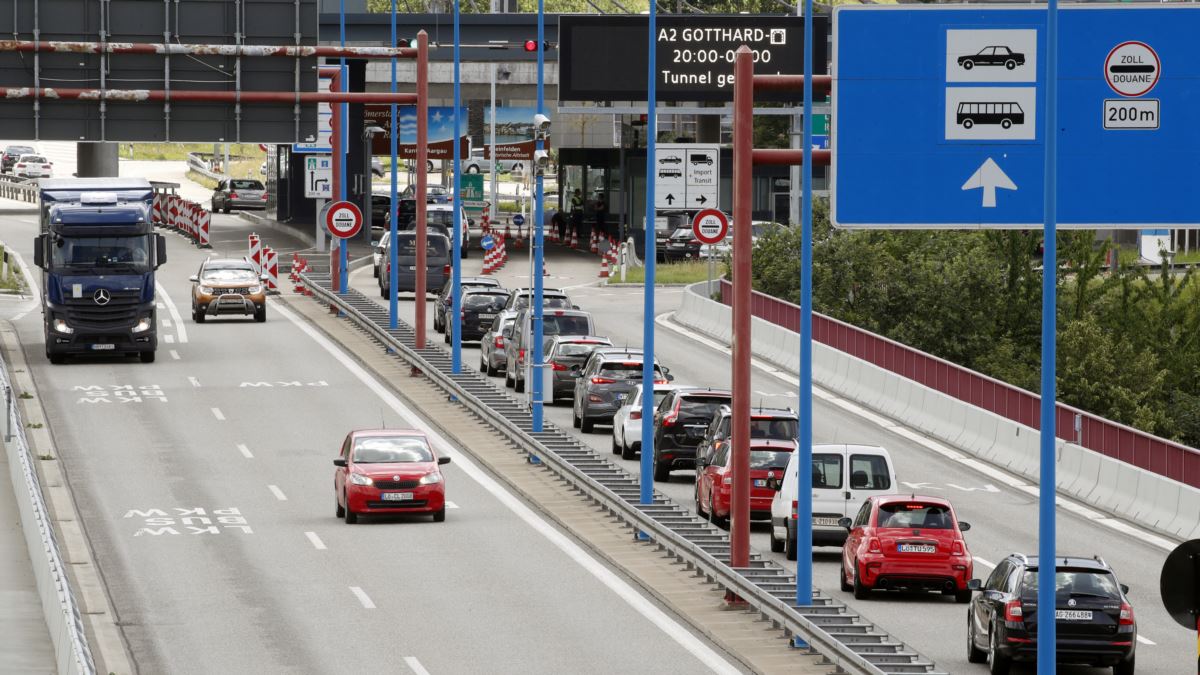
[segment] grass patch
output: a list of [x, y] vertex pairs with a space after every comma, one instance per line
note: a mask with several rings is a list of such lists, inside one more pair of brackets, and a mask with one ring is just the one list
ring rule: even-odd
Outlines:
[[193, 170], [189, 170], [186, 175], [191, 180], [209, 189], [215, 189], [217, 182]]
[[30, 393], [26, 392], [22, 392], [18, 395], [20, 399], [28, 400], [34, 398]]
[[[197, 143], [121, 143], [120, 148], [120, 157], [126, 159], [156, 161], [186, 161], [188, 154], [193, 152], [212, 153], [214, 148], [213, 144]], [[266, 157], [266, 153], [261, 150], [257, 144], [230, 144], [230, 156], [238, 156], [255, 158], [255, 169]], [[223, 147], [218, 143], [219, 151], [223, 155]]]
[[[658, 264], [656, 268], [655, 285], [676, 284], [689, 284], [708, 280], [708, 261], [689, 261], [669, 264]], [[627, 267], [625, 283], [645, 283], [645, 267]], [[728, 271], [723, 262], [717, 262], [714, 266], [714, 279], [718, 279]], [[609, 283], [621, 283], [619, 268], [610, 272]]]
[[[19, 291], [23, 288], [22, 279], [18, 269], [15, 256], [10, 256], [9, 262], [0, 275], [0, 290], [13, 291]], [[0, 258], [1, 260], [5, 251], [3, 246], [0, 246]]]

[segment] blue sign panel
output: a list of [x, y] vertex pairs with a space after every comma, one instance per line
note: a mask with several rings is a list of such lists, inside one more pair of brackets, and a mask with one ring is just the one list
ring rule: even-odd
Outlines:
[[512, 217], [512, 221], [514, 225], [521, 226], [525, 223], [525, 217], [521, 214], [517, 214]]
[[[851, 228], [1038, 228], [1043, 222], [1046, 10], [1002, 7], [923, 8], [837, 7], [834, 18], [833, 159], [831, 217], [836, 226]], [[1151, 6], [1133, 7], [1074, 7], [1060, 9], [1059, 60], [1058, 223], [1067, 228], [1142, 228], [1147, 225], [1195, 227], [1200, 224], [1200, 199], [1195, 198], [1195, 168], [1200, 158], [1200, 60], [1195, 57], [1195, 37], [1200, 29], [1200, 8]]]

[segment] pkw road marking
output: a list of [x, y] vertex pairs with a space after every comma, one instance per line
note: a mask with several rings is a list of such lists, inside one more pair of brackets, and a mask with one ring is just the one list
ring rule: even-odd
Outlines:
[[374, 603], [360, 587], [350, 586], [350, 590], [356, 597], [365, 609], [375, 609], [376, 607]]
[[[165, 304], [169, 313], [174, 321], [174, 326], [177, 332], [179, 343], [188, 343], [186, 327], [176, 306], [162, 284], [156, 284], [156, 291]], [[172, 337], [168, 335], [163, 337], [166, 339]], [[167, 342], [174, 341], [168, 339]]]

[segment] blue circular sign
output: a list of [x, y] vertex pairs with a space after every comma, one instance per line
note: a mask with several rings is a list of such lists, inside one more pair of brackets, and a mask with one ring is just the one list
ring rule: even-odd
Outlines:
[[481, 246], [484, 250], [488, 250], [494, 247], [494, 241], [491, 235], [484, 235], [480, 242]]
[[520, 226], [525, 223], [525, 219], [523, 215], [518, 214], [513, 216], [512, 221], [514, 225]]

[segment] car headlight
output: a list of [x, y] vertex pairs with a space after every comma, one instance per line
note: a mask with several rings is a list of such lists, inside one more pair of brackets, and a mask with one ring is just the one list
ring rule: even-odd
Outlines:
[[152, 319], [148, 315], [139, 319], [138, 323], [133, 327], [132, 332], [137, 333], [148, 331], [152, 326]]
[[419, 481], [419, 485], [427, 485], [440, 483], [443, 479], [441, 473], [436, 471], [424, 475]]
[[56, 332], [66, 334], [71, 334], [74, 332], [73, 328], [68, 325], [65, 319], [57, 318], [52, 321], [53, 330]]
[[214, 291], [213, 287], [201, 285], [199, 288], [200, 293], [207, 295], [213, 295]]
[[349, 476], [349, 480], [352, 484], [365, 486], [373, 484], [373, 480], [368, 476], [355, 473], [351, 473]]
[[248, 288], [249, 294], [257, 294], [261, 293], [263, 289], [261, 285], [256, 285]]

